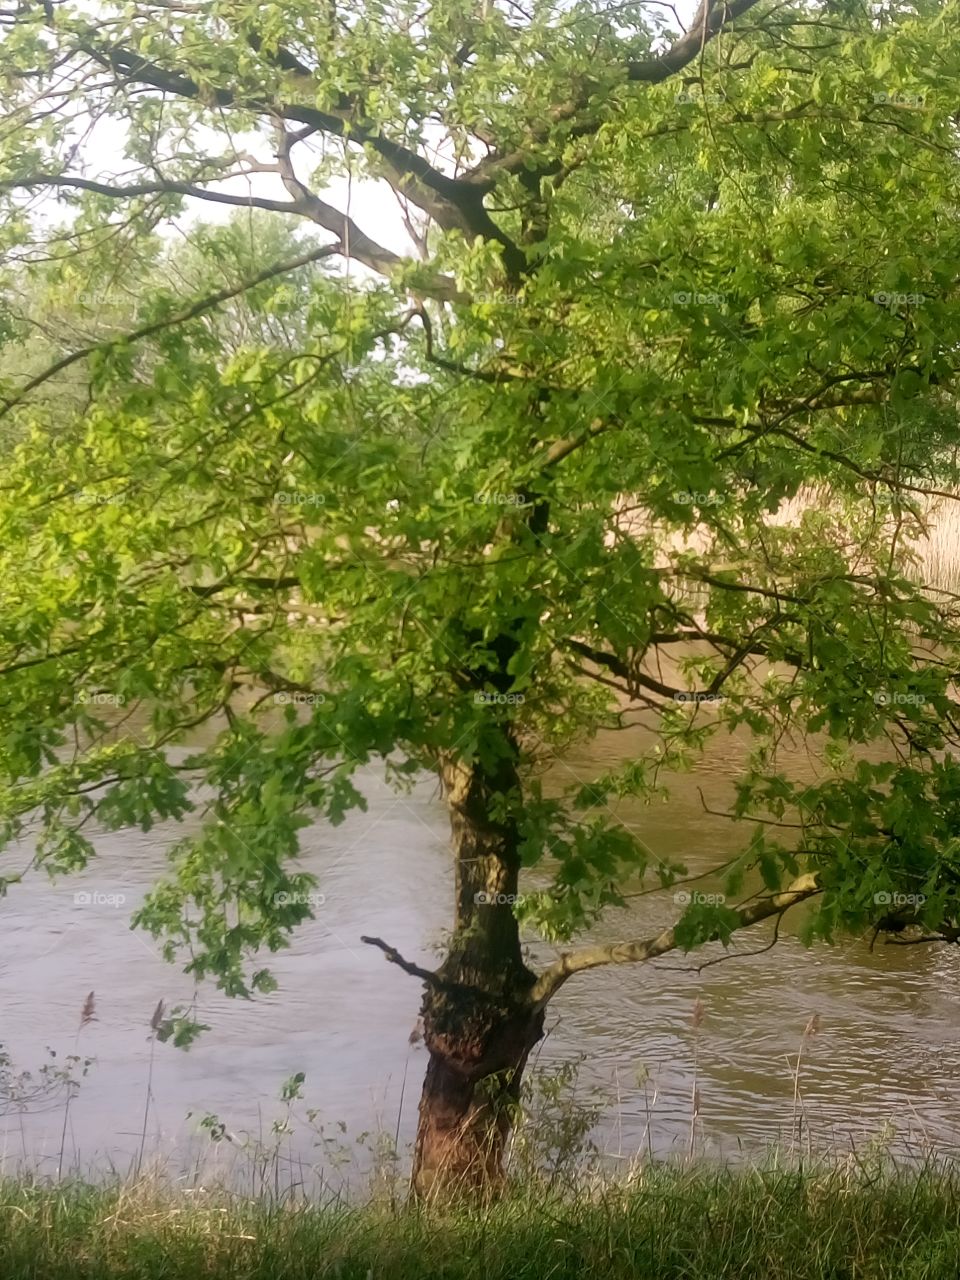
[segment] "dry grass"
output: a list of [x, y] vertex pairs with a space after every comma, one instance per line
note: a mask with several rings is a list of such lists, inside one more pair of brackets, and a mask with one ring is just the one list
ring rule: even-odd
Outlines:
[[[892, 543], [899, 555], [907, 555], [909, 577], [921, 584], [944, 591], [960, 592], [960, 498], [917, 496], [913, 509], [893, 507], [889, 494], [875, 494], [868, 505], [861, 503], [854, 522], [850, 517], [850, 507], [825, 489], [807, 488], [782, 503], [779, 509], [766, 518], [767, 527], [784, 531], [798, 528], [814, 513], [832, 517], [832, 543], [843, 548], [849, 562], [863, 569], [869, 567], [879, 548], [886, 569]], [[619, 505], [615, 526], [623, 533], [636, 536], [653, 534], [658, 548], [658, 563], [665, 567], [676, 553], [688, 551], [708, 553], [714, 538], [706, 522], [685, 532], [659, 527], [631, 499], [624, 497]], [[616, 535], [611, 531], [607, 539], [612, 545]]]

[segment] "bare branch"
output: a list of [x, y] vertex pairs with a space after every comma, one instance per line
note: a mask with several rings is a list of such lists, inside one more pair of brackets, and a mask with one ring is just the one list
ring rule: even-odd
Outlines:
[[[531, 1000], [538, 1009], [544, 1007], [566, 981], [574, 974], [602, 966], [645, 962], [677, 948], [675, 927], [669, 927], [653, 938], [588, 948], [564, 954], [557, 962], [541, 973], [531, 993]], [[822, 892], [814, 873], [798, 877], [785, 891], [758, 899], [740, 908], [735, 914], [740, 918], [735, 928], [746, 928], [771, 917], [780, 916], [791, 907]]]
[[478, 987], [448, 980], [435, 971], [425, 969], [407, 960], [393, 947], [380, 938], [365, 935], [360, 938], [361, 942], [376, 947], [382, 951], [389, 962], [394, 964], [410, 975], [421, 979], [425, 984], [453, 994], [469, 996], [481, 1002], [499, 1006], [499, 997]]
[[290, 202], [252, 196], [240, 196], [216, 192], [185, 182], [169, 180], [118, 185], [72, 176], [40, 173], [0, 181], [0, 191], [20, 189], [30, 190], [38, 187], [67, 188], [88, 191], [111, 198], [127, 199], [156, 194], [178, 194], [211, 202], [246, 208], [259, 208], [274, 212], [297, 212], [297, 207]]
[[[33, 174], [0, 182], [0, 190], [27, 189], [41, 187], [87, 190], [110, 198], [129, 199], [145, 195], [174, 194], [241, 208], [256, 208], [305, 218], [336, 234], [340, 240], [336, 250], [382, 275], [387, 276], [395, 269], [413, 261], [382, 246], [367, 236], [349, 216], [318, 198], [297, 180], [288, 185], [288, 190], [296, 189], [295, 199], [285, 201], [250, 195], [242, 196], [218, 192], [190, 183], [168, 180], [119, 185], [66, 175]], [[466, 301], [467, 297], [458, 290], [453, 279], [439, 274], [432, 279], [418, 285], [418, 292], [439, 300]]]
[[389, 962], [396, 965], [409, 975], [417, 977], [426, 983], [432, 985], [445, 985], [438, 975], [433, 971], [425, 969], [407, 960], [393, 947], [379, 937], [361, 936], [360, 941], [365, 944], [375, 946], [382, 951]]

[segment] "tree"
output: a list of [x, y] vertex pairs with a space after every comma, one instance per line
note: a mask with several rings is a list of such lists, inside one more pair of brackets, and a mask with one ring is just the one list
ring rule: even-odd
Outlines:
[[[251, 4], [137, 0], [99, 10], [21, 6], [3, 16], [3, 235], [9, 299], [40, 278], [70, 313], [79, 294], [107, 297], [94, 332], [43, 356], [23, 308], [4, 329], [3, 420], [14, 441], [2, 477], [3, 819], [8, 841], [39, 825], [33, 867], [68, 872], [95, 856], [95, 831], [205, 811], [202, 831], [181, 841], [136, 922], [233, 995], [271, 989], [270, 970], [253, 966], [309, 914], [310, 878], [296, 868], [298, 830], [363, 805], [355, 770], [377, 760], [398, 789], [424, 770], [439, 776], [451, 819], [456, 898], [447, 955], [435, 971], [410, 963], [382, 939], [366, 939], [423, 984], [427, 1065], [413, 1176], [418, 1189], [497, 1182], [521, 1075], [550, 1001], [573, 975], [720, 940], [807, 901], [809, 941], [868, 928], [955, 943], [960, 937], [957, 595], [923, 581], [914, 551], [929, 496], [949, 498], [957, 481], [957, 130], [951, 114], [960, 53], [952, 4], [704, 0], [686, 32], [672, 31], [643, 4]], [[568, 945], [637, 883], [668, 891], [685, 869], [656, 861], [611, 811], [617, 796], [656, 797], [710, 735], [746, 728], [755, 742], [731, 815], [748, 825], [741, 854], [716, 869], [728, 901], [666, 906], [660, 935], [602, 947]], [[659, 750], [559, 797], [543, 791], [543, 765], [573, 741], [644, 717], [659, 728]], [[364, 181], [397, 198], [417, 250], [408, 257], [378, 242], [334, 198]], [[234, 207], [234, 221], [193, 231], [191, 288], [170, 280], [181, 258], [170, 228], [203, 202]], [[822, 758], [816, 782], [792, 779], [777, 760], [780, 742], [799, 733]], [[559, 945], [556, 961], [536, 971], [523, 949], [521, 927]], [[206, 720], [219, 726], [215, 744], [181, 757], [168, 750]], [[267, 232], [268, 216], [330, 237], [305, 241]], [[529, 893], [522, 873], [548, 866], [550, 888]], [[807, 496], [798, 519], [773, 521], [785, 499]], [[118, 286], [140, 280], [135, 317]]]

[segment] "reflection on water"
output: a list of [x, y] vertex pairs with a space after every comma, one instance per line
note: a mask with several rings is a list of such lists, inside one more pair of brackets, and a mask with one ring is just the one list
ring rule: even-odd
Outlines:
[[[667, 957], [656, 964], [601, 971], [573, 978], [553, 1004], [537, 1064], [546, 1069], [584, 1052], [583, 1083], [601, 1088], [607, 1100], [602, 1139], [611, 1152], [629, 1155], [648, 1143], [660, 1154], [686, 1149], [694, 1078], [693, 1003], [699, 995], [706, 1009], [698, 1035], [699, 1149], [733, 1159], [790, 1136], [794, 1109], [794, 1068], [805, 1025], [817, 1013], [820, 1030], [805, 1043], [799, 1082], [804, 1126], [815, 1142], [856, 1145], [893, 1127], [901, 1149], [960, 1150], [960, 954], [933, 947], [868, 946], [865, 940], [806, 952], [786, 925], [775, 951], [696, 968], [717, 951]], [[370, 807], [335, 830], [318, 826], [304, 833], [304, 865], [318, 875], [326, 902], [271, 965], [281, 989], [253, 1002], [231, 1001], [204, 987], [198, 1015], [212, 1027], [189, 1052], [158, 1045], [153, 1070], [150, 1146], [181, 1156], [200, 1116], [215, 1111], [235, 1134], [268, 1132], [282, 1081], [304, 1070], [306, 1100], [328, 1123], [345, 1120], [351, 1133], [380, 1126], [411, 1138], [426, 1050], [408, 1041], [421, 998], [417, 984], [358, 940], [363, 932], [383, 937], [410, 958], [429, 964], [449, 919], [452, 884], [445, 814], [432, 782], [397, 797], [372, 772], [363, 780]], [[100, 857], [82, 876], [52, 884], [36, 877], [1, 900], [0, 1037], [18, 1067], [36, 1066], [48, 1047], [97, 1059], [70, 1111], [66, 1152], [91, 1163], [127, 1168], [139, 1145], [150, 1051], [149, 1019], [158, 1000], [189, 1002], [193, 983], [161, 959], [151, 939], [128, 928], [128, 917], [161, 867], [168, 832], [110, 834], [99, 841]], [[725, 810], [744, 753], [726, 738], [666, 804], [619, 810], [656, 856], [681, 858], [693, 873], [718, 863], [743, 840], [743, 832], [705, 810]], [[57, 1168], [63, 1110], [0, 1120], [0, 1136], [7, 1158]], [[667, 894], [635, 898], [595, 931], [598, 939], [646, 936], [675, 914]], [[555, 767], [555, 782], [585, 779], [642, 743], [641, 732], [601, 743]], [[96, 992], [97, 1019], [78, 1032], [81, 1005], [90, 989]], [[740, 951], [756, 951], [770, 939], [767, 925], [737, 941]], [[306, 1163], [318, 1158], [306, 1133], [291, 1144]], [[551, 949], [537, 943], [534, 957], [548, 960]]]

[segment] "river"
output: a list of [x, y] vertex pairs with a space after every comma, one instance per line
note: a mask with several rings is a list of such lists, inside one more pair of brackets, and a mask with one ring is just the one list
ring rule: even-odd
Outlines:
[[[146, 1151], [179, 1169], [213, 1150], [235, 1152], [248, 1135], [266, 1135], [283, 1109], [277, 1098], [283, 1080], [302, 1070], [304, 1098], [283, 1149], [299, 1165], [323, 1163], [318, 1127], [348, 1146], [376, 1127], [411, 1140], [426, 1050], [409, 1040], [421, 998], [417, 983], [359, 940], [361, 934], [379, 935], [411, 959], [430, 965], [448, 922], [453, 885], [445, 813], [433, 783], [424, 781], [409, 795], [394, 795], [372, 769], [360, 778], [370, 806], [335, 829], [318, 824], [303, 833], [303, 866], [316, 874], [325, 900], [286, 951], [267, 959], [280, 984], [277, 992], [250, 1002], [225, 999], [209, 985], [199, 991], [198, 1014], [211, 1027], [189, 1051], [149, 1043], [149, 1021], [157, 1002], [191, 1001], [193, 982], [163, 960], [151, 938], [129, 929], [129, 915], [162, 867], [172, 829], [108, 834], [98, 840], [99, 858], [81, 875], [52, 883], [36, 875], [0, 900], [0, 1039], [17, 1068], [37, 1070], [52, 1050], [94, 1059], [64, 1122], [63, 1100], [0, 1118], [0, 1143], [7, 1170], [20, 1164], [55, 1172], [63, 1145], [65, 1168], [129, 1170], [141, 1144], [147, 1081], [153, 1059]], [[690, 1138], [693, 1089], [699, 1088], [696, 1152], [736, 1162], [794, 1142], [794, 1120], [802, 1117], [803, 1143], [849, 1151], [881, 1139], [904, 1155], [960, 1151], [960, 951], [928, 946], [870, 946], [867, 938], [805, 950], [789, 919], [774, 950], [697, 968], [712, 952], [577, 976], [552, 1005], [536, 1068], [548, 1076], [581, 1057], [577, 1096], [602, 1098], [603, 1113], [593, 1139], [612, 1157], [684, 1154]], [[694, 873], [716, 864], [743, 842], [745, 830], [704, 810], [726, 808], [747, 744], [725, 736], [712, 744], [698, 769], [676, 780], [669, 803], [623, 805], [618, 815], [639, 833], [655, 857], [681, 857]], [[553, 766], [552, 783], [589, 778], [647, 741], [638, 729], [603, 738]], [[594, 932], [596, 939], [647, 936], [677, 913], [668, 893], [634, 898]], [[215, 1113], [235, 1140], [212, 1145], [197, 1121]], [[770, 940], [770, 926], [762, 926], [737, 944], [754, 951]], [[95, 992], [95, 1018], [80, 1029], [80, 1010], [89, 991]], [[691, 1017], [698, 997], [704, 1008], [697, 1032]], [[536, 959], [549, 960], [552, 948], [534, 945]], [[804, 1040], [804, 1029], [815, 1014], [819, 1030]], [[798, 749], [796, 767], [810, 766]]]

